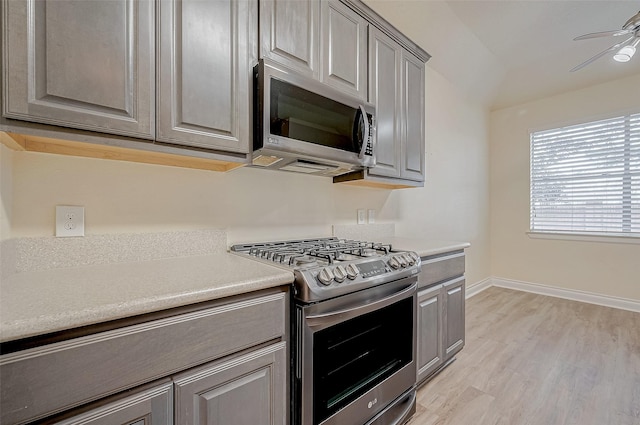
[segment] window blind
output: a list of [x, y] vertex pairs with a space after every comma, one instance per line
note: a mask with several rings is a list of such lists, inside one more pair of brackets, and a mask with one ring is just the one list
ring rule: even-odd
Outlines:
[[610, 119], [531, 133], [530, 230], [541, 232], [640, 236], [640, 112]]

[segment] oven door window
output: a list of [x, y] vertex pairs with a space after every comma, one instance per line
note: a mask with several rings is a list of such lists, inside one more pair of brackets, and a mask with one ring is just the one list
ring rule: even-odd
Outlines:
[[313, 346], [314, 370], [314, 424], [318, 424], [381, 382], [412, 361], [412, 352], [413, 298], [407, 298], [389, 306], [349, 320], [315, 333]]
[[361, 115], [359, 108], [351, 107], [275, 78], [270, 78], [270, 131], [272, 135], [295, 139], [332, 148], [355, 153], [359, 153], [362, 144]]

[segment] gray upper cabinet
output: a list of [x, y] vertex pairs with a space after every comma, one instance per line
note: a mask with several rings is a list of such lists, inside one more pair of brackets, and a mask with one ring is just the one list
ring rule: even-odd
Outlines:
[[424, 62], [418, 59], [385, 34], [375, 28], [370, 28], [369, 55], [370, 65], [370, 101], [376, 105], [377, 123], [377, 137], [376, 166], [368, 171], [370, 175], [395, 178], [419, 182], [423, 182], [425, 172], [424, 161]]
[[366, 101], [368, 96], [367, 89], [367, 21], [353, 10], [337, 0], [322, 0], [321, 5], [321, 66], [322, 70], [321, 80], [327, 84]]
[[154, 1], [114, 0], [97, 0], [93, 1], [75, 0], [54, 1], [34, 0], [12, 0], [3, 3], [2, 8], [4, 62], [2, 67], [4, 83], [3, 116], [10, 118], [149, 139], [154, 138], [155, 124], [155, 70]]
[[388, 36], [376, 28], [369, 27], [369, 81], [369, 99], [376, 107], [376, 127], [377, 131], [376, 166], [368, 171], [372, 175], [390, 177], [400, 177], [401, 155], [401, 107], [402, 103], [401, 94], [401, 81], [402, 47]]
[[290, 68], [304, 75], [319, 79], [319, 29], [320, 9], [318, 1], [264, 0], [260, 4], [260, 57], [269, 58]]
[[400, 177], [404, 179], [423, 182], [425, 177], [425, 135], [424, 131], [425, 109], [425, 76], [424, 63], [407, 51], [403, 51], [402, 58], [402, 111], [401, 115], [402, 119], [401, 157], [402, 161], [400, 171]]
[[252, 83], [252, 67], [255, 62], [255, 43], [257, 23], [257, 1], [243, 1], [161, 0], [159, 4], [158, 95], [158, 111], [157, 140], [167, 143], [248, 153], [251, 123], [250, 106]]

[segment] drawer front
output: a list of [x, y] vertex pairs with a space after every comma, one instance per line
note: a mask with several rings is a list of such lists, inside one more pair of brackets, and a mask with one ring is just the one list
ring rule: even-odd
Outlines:
[[421, 272], [418, 277], [418, 288], [424, 287], [453, 278], [464, 275], [465, 269], [465, 255], [463, 251], [460, 251], [446, 255], [435, 257], [427, 257], [422, 260], [422, 267]]
[[61, 421], [55, 421], [54, 425], [173, 425], [173, 384], [169, 382], [148, 390], [141, 391], [122, 399], [101, 406]]
[[0, 422], [6, 425], [22, 423], [43, 417], [157, 379], [258, 344], [281, 337], [285, 334], [286, 292], [280, 292], [218, 304], [197, 311], [73, 339], [0, 356], [1, 406]]

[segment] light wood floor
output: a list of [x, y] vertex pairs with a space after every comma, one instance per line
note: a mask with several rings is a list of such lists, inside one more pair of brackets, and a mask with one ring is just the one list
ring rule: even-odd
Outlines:
[[417, 412], [409, 424], [418, 425], [640, 425], [640, 314], [626, 311], [493, 287], [467, 300], [466, 317], [466, 344], [453, 363], [431, 381], [419, 389]]

